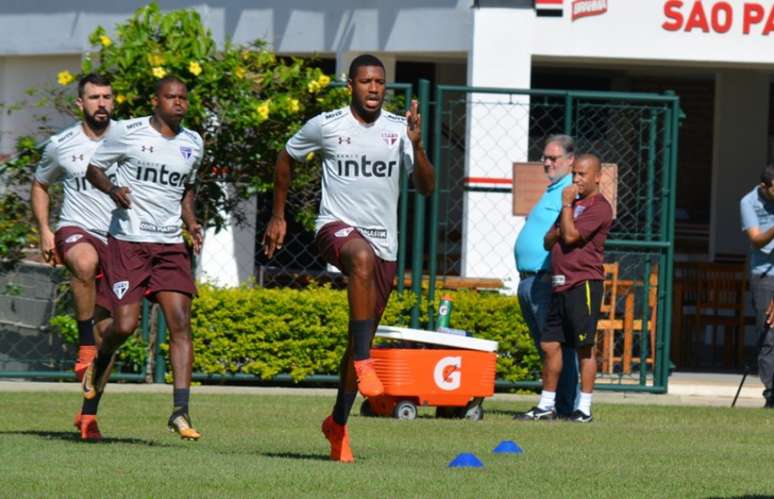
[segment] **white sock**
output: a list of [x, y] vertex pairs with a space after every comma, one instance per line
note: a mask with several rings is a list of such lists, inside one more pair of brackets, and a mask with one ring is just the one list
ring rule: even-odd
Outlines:
[[541, 393], [541, 397], [539, 402], [538, 407], [543, 410], [550, 410], [555, 408], [555, 402], [556, 392], [552, 392], [544, 390]]
[[590, 415], [591, 411], [592, 393], [587, 393], [581, 392], [579, 398], [578, 409], [586, 415]]

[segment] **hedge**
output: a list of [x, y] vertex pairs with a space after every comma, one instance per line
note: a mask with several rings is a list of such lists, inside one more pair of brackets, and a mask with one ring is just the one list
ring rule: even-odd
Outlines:
[[[192, 322], [195, 355], [194, 372], [209, 374], [252, 374], [265, 380], [279, 374], [289, 374], [295, 381], [314, 374], [336, 374], [346, 342], [346, 333], [348, 320], [346, 291], [322, 287], [313, 287], [301, 290], [256, 288], [218, 288], [208, 285], [200, 285], [198, 298], [193, 301]], [[492, 293], [479, 293], [472, 291], [446, 292], [454, 299], [450, 327], [467, 330], [475, 337], [499, 341], [497, 377], [509, 381], [534, 379], [540, 368], [540, 360], [515, 298]], [[381, 323], [387, 325], [408, 326], [414, 295], [408, 292], [401, 294], [394, 292]], [[426, 307], [421, 320], [426, 320]]]

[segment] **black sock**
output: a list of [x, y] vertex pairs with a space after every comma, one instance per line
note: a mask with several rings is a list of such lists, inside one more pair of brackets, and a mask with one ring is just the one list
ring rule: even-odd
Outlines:
[[334, 422], [340, 425], [346, 425], [348, 418], [357, 395], [357, 392], [346, 393], [340, 388], [337, 393], [336, 402], [334, 406], [332, 415]]
[[97, 355], [95, 359], [95, 379], [100, 378], [109, 365], [113, 354], [107, 354], [98, 351]]
[[349, 333], [354, 346], [353, 359], [357, 361], [366, 359], [370, 357], [370, 347], [374, 321], [370, 319], [365, 320], [349, 320]]
[[99, 403], [101, 399], [102, 393], [98, 393], [97, 396], [92, 399], [86, 399], [83, 401], [81, 414], [85, 415], [96, 415], [97, 413]]
[[79, 346], [91, 346], [95, 345], [95, 340], [93, 330], [93, 318], [85, 320], [78, 320], [77, 325], [79, 341]]
[[186, 388], [173, 388], [173, 400], [174, 412], [188, 413], [188, 409], [190, 396], [190, 389]]

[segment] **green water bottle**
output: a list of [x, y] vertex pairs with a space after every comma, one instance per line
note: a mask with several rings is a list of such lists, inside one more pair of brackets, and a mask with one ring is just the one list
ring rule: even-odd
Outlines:
[[448, 328], [449, 326], [450, 318], [452, 310], [452, 297], [448, 295], [444, 295], [441, 300], [438, 311], [436, 326], [436, 330], [440, 330], [443, 328]]

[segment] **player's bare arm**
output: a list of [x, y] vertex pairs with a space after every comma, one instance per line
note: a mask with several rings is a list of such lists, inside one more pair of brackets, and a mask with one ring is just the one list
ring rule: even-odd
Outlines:
[[559, 240], [560, 236], [560, 231], [558, 227], [552, 226], [545, 235], [543, 245], [545, 250], [550, 251], [554, 244]]
[[421, 115], [418, 111], [418, 101], [412, 100], [410, 108], [406, 113], [407, 125], [407, 134], [412, 144], [415, 161], [415, 169], [412, 175], [412, 181], [415, 187], [424, 195], [430, 195], [434, 190], [435, 184], [434, 169], [427, 156], [422, 144], [421, 129]]
[[578, 194], [578, 185], [572, 184], [563, 189], [562, 194], [562, 206], [560, 214], [559, 236], [564, 244], [569, 245], [573, 245], [581, 243], [583, 239], [580, 233], [575, 226], [573, 218], [573, 211], [572, 204]]
[[284, 148], [279, 154], [275, 166], [273, 208], [272, 214], [263, 237], [263, 245], [264, 253], [268, 258], [272, 257], [276, 250], [281, 249], [286, 233], [287, 227], [284, 214], [286, 201], [292, 174], [292, 159]]
[[187, 186], [182, 198], [181, 205], [181, 216], [188, 232], [192, 238], [194, 252], [199, 255], [203, 240], [203, 230], [201, 225], [197, 222], [194, 205], [195, 197], [193, 185]]
[[766, 313], [766, 323], [770, 328], [774, 323], [774, 297], [773, 297], [767, 308]]
[[50, 200], [47, 185], [43, 184], [36, 180], [33, 180], [31, 191], [31, 198], [32, 210], [39, 230], [40, 238], [40, 246], [41, 254], [45, 261], [54, 266], [60, 263], [55, 248], [55, 243], [54, 234], [49, 225], [49, 208]]
[[749, 238], [752, 245], [757, 249], [763, 248], [765, 246], [774, 239], [774, 226], [765, 231], [761, 231], [758, 227], [753, 227], [749, 228], [746, 232]]
[[88, 181], [101, 191], [109, 195], [118, 207], [126, 209], [131, 208], [130, 189], [127, 187], [120, 187], [113, 184], [104, 171], [90, 163], [87, 170], [86, 177]]

